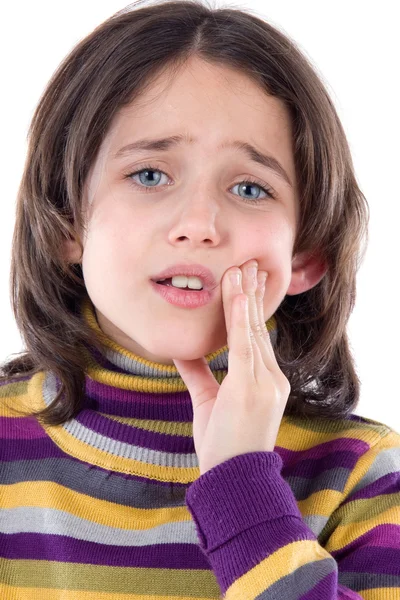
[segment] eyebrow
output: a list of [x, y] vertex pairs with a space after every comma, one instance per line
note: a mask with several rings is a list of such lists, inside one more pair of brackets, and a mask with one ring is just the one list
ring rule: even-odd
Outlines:
[[[117, 159], [135, 152], [148, 151], [164, 151], [185, 143], [192, 144], [197, 140], [182, 134], [158, 139], [142, 139], [122, 147], [116, 153], [112, 155], [112, 159]], [[291, 187], [293, 187], [288, 175], [278, 160], [274, 157], [258, 150], [252, 145], [246, 142], [239, 140], [225, 142], [218, 147], [217, 151], [227, 148], [233, 148], [245, 153], [250, 160], [267, 168], [273, 171]]]

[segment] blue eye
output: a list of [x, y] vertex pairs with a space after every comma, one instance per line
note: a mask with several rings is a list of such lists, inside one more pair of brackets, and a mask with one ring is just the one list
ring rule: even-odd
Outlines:
[[[161, 179], [161, 176], [154, 176], [154, 173], [167, 174], [151, 165], [144, 165], [141, 169], [136, 171], [125, 174], [125, 178], [129, 179], [134, 186], [141, 188], [146, 192], [151, 192], [152, 188], [156, 188]], [[269, 187], [264, 183], [250, 177], [248, 179], [236, 183], [233, 187], [239, 186], [239, 189], [247, 191], [250, 188], [258, 188], [264, 192], [268, 199], [276, 199], [276, 194], [272, 188]], [[241, 196], [239, 196], [244, 200], [242, 201], [254, 204], [266, 199], [263, 197], [259, 198], [257, 193], [248, 198]], [[132, 178], [139, 176], [140, 183], [138, 183]], [[151, 181], [145, 181], [148, 176]], [[145, 178], [141, 176], [145, 174]]]
[[150, 173], [151, 174], [158, 173], [162, 173], [162, 171], [148, 167], [146, 167], [146, 168], [131, 174], [127, 176], [129, 177], [133, 177], [139, 175], [139, 179], [140, 183], [146, 186], [147, 183], [149, 183], [151, 187], [155, 187], [160, 181], [161, 177], [149, 177], [150, 181], [143, 181], [142, 177], [142, 173], [148, 177]]

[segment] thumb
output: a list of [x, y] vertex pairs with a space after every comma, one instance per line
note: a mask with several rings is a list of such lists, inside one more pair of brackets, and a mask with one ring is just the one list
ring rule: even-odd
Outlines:
[[192, 400], [194, 412], [203, 403], [216, 398], [220, 386], [209, 367], [205, 357], [192, 360], [184, 360], [172, 359], [180, 375], [188, 389]]

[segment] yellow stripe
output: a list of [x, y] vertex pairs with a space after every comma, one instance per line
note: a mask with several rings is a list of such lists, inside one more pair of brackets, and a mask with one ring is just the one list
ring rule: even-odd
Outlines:
[[235, 581], [227, 590], [226, 595], [227, 600], [243, 600], [243, 598], [255, 598], [281, 578], [289, 575], [297, 569], [311, 562], [332, 558], [319, 544], [316, 540], [301, 540], [289, 544], [275, 552], [263, 560], [253, 568]]
[[[22, 382], [10, 383], [0, 387], [0, 417], [4, 417], [19, 418], [25, 416], [13, 411], [16, 408], [20, 410], [24, 408], [24, 399], [26, 403], [28, 386], [29, 381], [24, 381]], [[28, 412], [26, 406], [24, 412]]]
[[[112, 592], [108, 593], [71, 590], [62, 590], [46, 588], [25, 588], [3, 585], [0, 589], [0, 591], [4, 591], [4, 600], [159, 600], [194, 600], [193, 594], [189, 596], [161, 595], [163, 596], [128, 594], [116, 594]], [[203, 596], [201, 597], [196, 595], [196, 600], [215, 600], [218, 596]]]
[[54, 509], [64, 511], [79, 518], [86, 519], [90, 522], [114, 528], [118, 527], [127, 531], [144, 530], [174, 522], [191, 521], [192, 517], [186, 506], [149, 509], [142, 509], [125, 506], [105, 500], [97, 499], [90, 496], [76, 492], [54, 482], [39, 482], [29, 481], [14, 484], [0, 485], [1, 509], [8, 509], [29, 506]]
[[[127, 524], [129, 519], [135, 521], [135, 528], [144, 529], [172, 522], [186, 521], [191, 520], [191, 515], [186, 506], [151, 509], [141, 509], [125, 506], [105, 500], [97, 499], [85, 494], [74, 491], [54, 482], [44, 481], [26, 481], [13, 484], [0, 485], [0, 492], [2, 496], [2, 508], [13, 508], [23, 506], [31, 506], [63, 510], [80, 518], [86, 518], [91, 522], [97, 523], [109, 526], [115, 526], [115, 521], [120, 521]], [[328, 503], [318, 511], [315, 507], [315, 498], [296, 502], [303, 516], [330, 516], [330, 507]], [[116, 518], [109, 521], [111, 507]], [[331, 491], [331, 496], [342, 495], [337, 492]], [[323, 497], [323, 491], [317, 494]], [[79, 507], [79, 512], [74, 508]]]
[[193, 422], [181, 422], [153, 420], [148, 420], [129, 417], [121, 417], [104, 413], [98, 412], [98, 414], [104, 417], [108, 420], [110, 420], [139, 429], [150, 432], [159, 433], [167, 435], [172, 435], [188, 437], [193, 437]]
[[[291, 451], [303, 451], [311, 449], [321, 444], [325, 444], [338, 438], [359, 440], [371, 445], [375, 444], [381, 437], [380, 433], [371, 428], [371, 426], [349, 428], [342, 431], [335, 430], [334, 423], [332, 423], [333, 430], [330, 432], [313, 431], [310, 429], [304, 429], [301, 425], [301, 418], [298, 425], [293, 421], [293, 417], [289, 416], [285, 416], [282, 421], [278, 434], [276, 445]], [[343, 428], [346, 425], [343, 421]], [[338, 426], [338, 422], [336, 422], [336, 427]]]
[[335, 490], [323, 489], [309, 495], [308, 497], [300, 501], [296, 500], [298, 507], [301, 512], [303, 517], [319, 516], [328, 517], [331, 515], [333, 509], [339, 504], [343, 497], [342, 492]]
[[361, 590], [357, 592], [364, 600], [395, 600], [400, 598], [400, 587], [387, 587], [383, 588], [376, 588]]

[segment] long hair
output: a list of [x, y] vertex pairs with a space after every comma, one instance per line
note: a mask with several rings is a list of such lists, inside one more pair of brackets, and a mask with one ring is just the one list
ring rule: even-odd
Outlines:
[[90, 168], [113, 118], [119, 109], [135, 100], [166, 69], [178, 70], [191, 57], [196, 56], [212, 65], [232, 67], [253, 79], [263, 91], [281, 100], [289, 111], [293, 126], [293, 144], [300, 213], [293, 254], [314, 250], [324, 257], [328, 270], [316, 287], [295, 296], [286, 296], [274, 314], [278, 328], [275, 352], [278, 364], [290, 383], [291, 389], [285, 410], [286, 415], [340, 419], [352, 412], [359, 400], [360, 386], [349, 344], [346, 327], [356, 299], [356, 274], [364, 257], [368, 235], [369, 206], [357, 183], [348, 143], [332, 101], [315, 69], [290, 38], [251, 12], [226, 7], [217, 9], [206, 5], [206, 0], [178, 0], [150, 3], [136, 2], [113, 15], [74, 47], [52, 76], [38, 103], [29, 129], [27, 157], [18, 193], [11, 259], [10, 284], [11, 306], [27, 350], [1, 366], [0, 381], [16, 382], [43, 370], [52, 371], [63, 383], [52, 405], [43, 410], [30, 413], [49, 425], [60, 425], [79, 412], [84, 393], [85, 367], [81, 344], [101, 349], [101, 342], [82, 318], [79, 310], [83, 299], [88, 297], [80, 264], [68, 264], [60, 251], [66, 239], [75, 239], [83, 247], [79, 232], [84, 231], [82, 203], [84, 185]]

